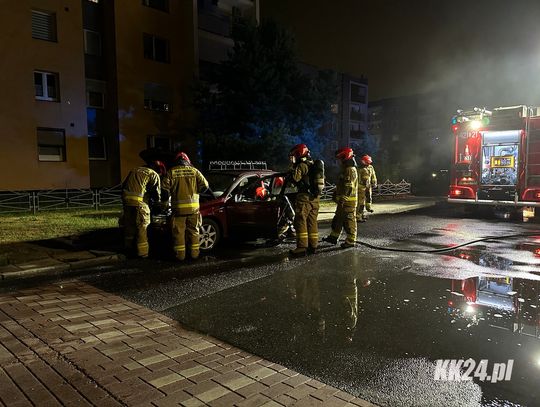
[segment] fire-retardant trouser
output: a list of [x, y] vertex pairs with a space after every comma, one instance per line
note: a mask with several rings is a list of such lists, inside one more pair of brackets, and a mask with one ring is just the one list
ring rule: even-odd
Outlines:
[[[364, 213], [364, 209], [371, 209], [371, 187], [367, 187], [364, 185], [358, 184], [358, 189], [357, 200], [358, 198], [357, 215], [358, 219], [365, 217]], [[369, 208], [367, 205], [368, 195], [369, 197]]]
[[189, 249], [191, 258], [196, 260], [199, 256], [200, 251], [199, 234], [199, 230], [202, 223], [202, 219], [200, 213], [196, 213], [187, 215], [174, 214], [172, 218], [172, 227], [173, 249], [177, 260], [184, 260], [186, 256], [186, 248]]
[[304, 193], [298, 193], [295, 204], [295, 211], [294, 226], [296, 231], [297, 243], [297, 249], [317, 248], [318, 244], [318, 225], [317, 221], [319, 209], [319, 197]]
[[340, 236], [343, 229], [345, 230], [346, 234], [346, 242], [349, 243], [354, 244], [356, 240], [357, 234], [356, 213], [356, 206], [349, 205], [345, 205], [342, 203], [338, 203], [334, 217], [331, 224], [332, 230], [330, 236], [335, 237], [338, 241]]
[[124, 243], [126, 250], [131, 251], [136, 244], [136, 252], [139, 257], [147, 257], [149, 250], [147, 232], [147, 228], [150, 223], [150, 211], [149, 206], [142, 201], [138, 206], [124, 205], [123, 210], [124, 236]]

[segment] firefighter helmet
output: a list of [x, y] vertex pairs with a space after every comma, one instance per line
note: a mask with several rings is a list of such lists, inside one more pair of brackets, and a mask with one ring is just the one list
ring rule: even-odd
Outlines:
[[175, 157], [175, 162], [177, 163], [181, 163], [181, 161], [187, 165], [192, 165], [190, 160], [187, 154], [181, 151], [177, 153]]
[[346, 147], [344, 148], [342, 148], [336, 151], [335, 157], [338, 159], [340, 159], [342, 161], [346, 161], [351, 159], [354, 157], [354, 153], [352, 149], [353, 148]]
[[290, 151], [289, 156], [292, 156], [296, 158], [296, 159], [300, 159], [308, 156], [309, 154], [309, 150], [306, 144], [296, 144]]
[[261, 180], [261, 186], [257, 187], [255, 193], [256, 197], [255, 198], [259, 200], [265, 200], [268, 195], [268, 191], [265, 187], [263, 182]]
[[274, 188], [282, 187], [284, 184], [284, 177], [283, 177], [279, 176], [281, 177], [276, 177], [274, 180]]
[[372, 164], [372, 158], [368, 155], [366, 154], [361, 157], [361, 163], [364, 165], [368, 165]]
[[165, 164], [161, 161], [158, 160], [154, 162], [156, 172], [161, 176], [165, 176], [167, 172], [167, 170]]

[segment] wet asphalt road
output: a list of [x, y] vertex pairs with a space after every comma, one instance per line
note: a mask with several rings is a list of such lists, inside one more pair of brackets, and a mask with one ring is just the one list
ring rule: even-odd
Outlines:
[[[403, 253], [365, 248], [344, 250], [322, 245], [318, 255], [290, 261], [285, 254], [292, 244], [270, 247], [247, 245], [225, 247], [206, 260], [181, 266], [165, 261], [130, 261], [126, 267], [85, 278], [90, 283], [166, 314], [189, 326], [381, 405], [410, 406], [538, 405], [540, 370], [540, 226], [489, 218], [462, 218], [450, 215], [445, 205], [406, 214], [377, 216], [360, 226], [359, 239], [375, 246], [425, 250], [457, 245], [483, 237], [523, 234], [538, 234], [484, 241], [442, 254]], [[489, 361], [487, 372], [491, 372], [494, 363], [514, 361], [511, 380], [492, 384], [487, 381], [434, 381], [435, 359], [468, 359]]]

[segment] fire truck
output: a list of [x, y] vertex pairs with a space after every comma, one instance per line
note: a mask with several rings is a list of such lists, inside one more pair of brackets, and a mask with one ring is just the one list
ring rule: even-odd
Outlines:
[[454, 154], [452, 166], [448, 202], [472, 205], [488, 205], [507, 214], [513, 211], [522, 211], [524, 218], [534, 217], [535, 208], [538, 217], [540, 202], [540, 108], [521, 106], [501, 107], [490, 110], [483, 108], [475, 108], [468, 111], [458, 110], [456, 115], [452, 117], [452, 129], [455, 140]]

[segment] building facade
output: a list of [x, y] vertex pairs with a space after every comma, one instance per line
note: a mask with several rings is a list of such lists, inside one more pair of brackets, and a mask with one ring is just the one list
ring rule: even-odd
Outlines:
[[218, 63], [225, 59], [232, 44], [230, 33], [232, 22], [237, 17], [258, 18], [258, 0], [134, 0], [23, 0], [6, 4], [0, 17], [0, 48], [2, 52], [2, 85], [11, 97], [0, 101], [0, 121], [3, 125], [0, 146], [2, 157], [0, 168], [5, 175], [0, 182], [0, 190], [73, 189], [117, 185], [132, 167], [142, 164], [138, 152], [148, 147], [193, 149], [193, 142], [186, 134], [195, 116], [190, 103], [190, 93], [193, 81], [210, 64]]

